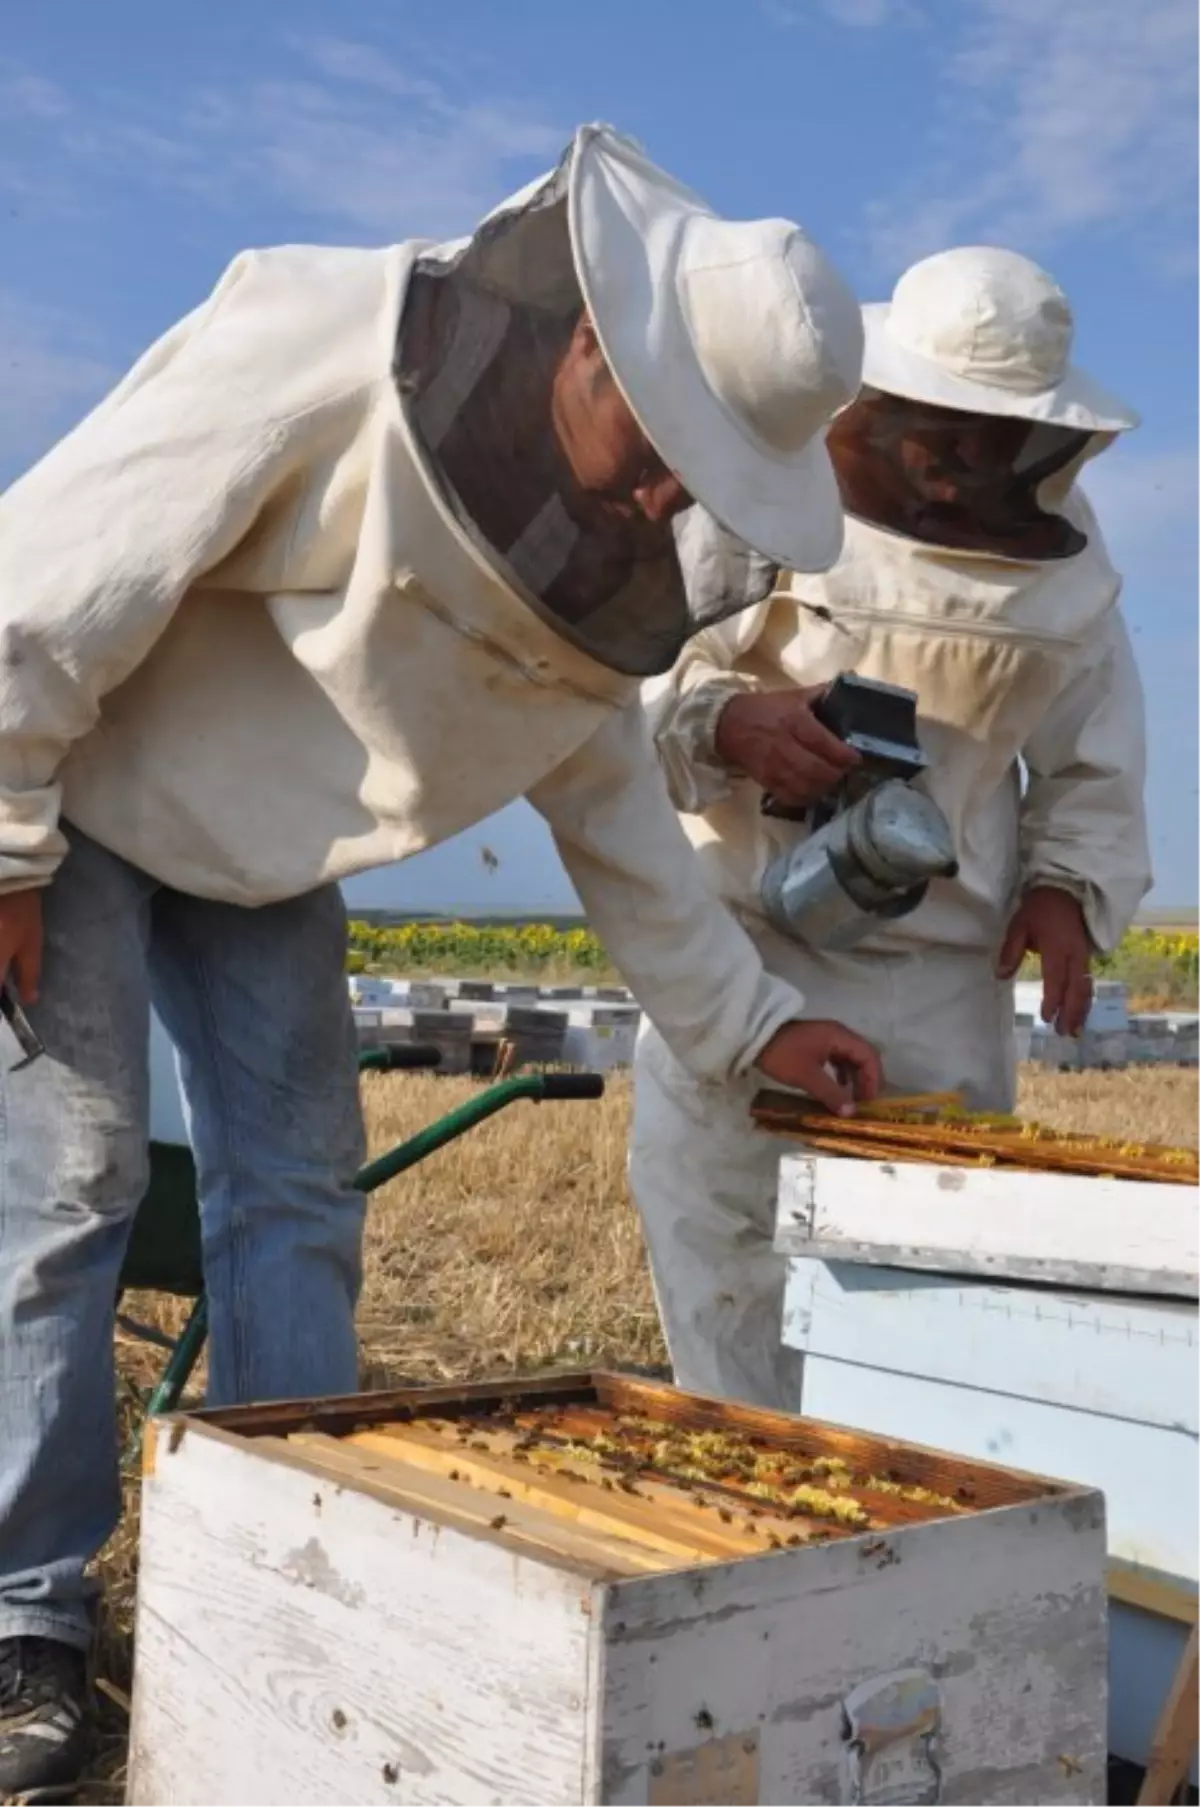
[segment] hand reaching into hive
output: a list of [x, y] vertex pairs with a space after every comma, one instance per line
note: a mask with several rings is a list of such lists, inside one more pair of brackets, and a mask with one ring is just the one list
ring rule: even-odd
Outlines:
[[807, 1093], [831, 1112], [841, 1116], [853, 1116], [856, 1101], [869, 1102], [878, 1096], [882, 1082], [880, 1056], [868, 1042], [836, 1021], [792, 1021], [779, 1030], [759, 1056], [756, 1064], [762, 1073], [780, 1085]]
[[794, 807], [808, 806], [828, 794], [852, 768], [860, 763], [860, 756], [815, 718], [811, 704], [825, 689], [824, 685], [770, 693], [748, 692], [731, 698], [719, 715], [714, 737], [716, 755], [729, 770], [749, 776], [783, 804]]
[[1001, 979], [1013, 979], [1027, 953], [1035, 953], [1040, 957], [1043, 980], [1042, 1019], [1062, 1035], [1075, 1036], [1081, 1033], [1092, 1005], [1091, 961], [1093, 949], [1081, 906], [1071, 894], [1050, 886], [1035, 886], [1027, 892], [1011, 920], [999, 958], [998, 972]]

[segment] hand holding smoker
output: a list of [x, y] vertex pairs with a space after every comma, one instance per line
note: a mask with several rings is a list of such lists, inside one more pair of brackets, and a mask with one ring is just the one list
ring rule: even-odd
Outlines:
[[816, 947], [840, 952], [853, 946], [884, 921], [897, 920], [917, 908], [934, 877], [954, 877], [958, 867], [950, 826], [935, 802], [912, 785], [929, 763], [917, 737], [917, 697], [913, 692], [846, 673], [836, 678], [812, 706], [816, 719], [861, 755], [861, 763], [813, 810], [781, 807], [769, 794], [763, 797], [762, 814], [777, 819], [812, 822], [811, 836], [772, 859], [761, 881], [761, 900], [765, 914], [776, 930]]

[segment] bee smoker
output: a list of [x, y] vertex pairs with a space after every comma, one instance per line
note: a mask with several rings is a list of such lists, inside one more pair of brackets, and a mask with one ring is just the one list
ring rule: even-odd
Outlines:
[[917, 909], [934, 877], [953, 877], [958, 869], [950, 826], [934, 802], [911, 783], [929, 764], [917, 738], [916, 694], [844, 673], [813, 703], [814, 716], [860, 755], [860, 764], [814, 810], [788, 809], [765, 795], [761, 813], [780, 820], [812, 821], [812, 834], [771, 861], [761, 881], [761, 902], [768, 920], [780, 932], [821, 949], [840, 951], [853, 947], [883, 922], [897, 920]]

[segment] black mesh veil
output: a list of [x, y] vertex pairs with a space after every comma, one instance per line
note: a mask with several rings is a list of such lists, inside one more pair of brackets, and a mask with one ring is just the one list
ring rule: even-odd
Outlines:
[[567, 215], [571, 152], [554, 173], [485, 219], [470, 239], [420, 255], [410, 278], [397, 336], [394, 373], [413, 435], [451, 510], [511, 588], [564, 638], [611, 669], [640, 678], [669, 670], [690, 634], [763, 598], [775, 584], [777, 569], [734, 541], [697, 503], [669, 522], [655, 522], [581, 486], [559, 440], [553, 408], [555, 380], [584, 310]]
[[1086, 536], [1059, 511], [1057, 491], [1070, 486], [1058, 482], [1092, 450], [1096, 436], [1086, 430], [1011, 416], [959, 411], [867, 387], [833, 429], [834, 455], [847, 511], [927, 544], [1036, 560], [1071, 557], [1085, 549]]

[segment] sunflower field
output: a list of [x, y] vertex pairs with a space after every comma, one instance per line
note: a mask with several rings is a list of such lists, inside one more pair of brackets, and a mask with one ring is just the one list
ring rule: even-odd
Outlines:
[[[601, 941], [586, 927], [561, 927], [547, 923], [487, 924], [437, 920], [382, 927], [360, 922], [351, 923], [350, 969], [402, 975], [418, 972], [448, 976], [520, 976], [545, 980], [582, 977], [592, 982], [616, 977]], [[1126, 980], [1135, 1002], [1151, 1008], [1195, 1006], [1200, 965], [1200, 934], [1193, 930], [1134, 928], [1112, 954], [1096, 960], [1096, 976]]]
[[614, 971], [599, 939], [586, 927], [559, 928], [547, 923], [496, 924], [434, 921], [415, 921], [383, 928], [360, 922], [351, 922], [350, 970], [398, 974], [420, 971], [444, 976], [511, 975], [546, 977], [586, 974], [589, 979], [610, 977]]
[[1187, 1008], [1196, 1006], [1200, 968], [1200, 934], [1194, 930], [1147, 928], [1130, 929], [1114, 953], [1096, 960], [1096, 976], [1124, 980], [1130, 987], [1131, 999], [1147, 1008]]

